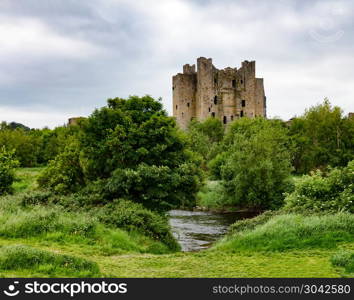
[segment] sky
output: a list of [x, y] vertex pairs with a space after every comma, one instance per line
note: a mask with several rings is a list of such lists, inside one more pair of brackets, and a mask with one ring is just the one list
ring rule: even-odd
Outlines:
[[150, 95], [156, 98], [161, 97], [166, 110], [171, 114], [172, 108], [172, 75], [182, 71], [182, 66], [187, 63], [193, 64], [200, 55], [212, 59], [216, 68], [239, 67], [244, 60], [256, 60], [256, 76], [264, 79], [268, 117], [279, 117], [285, 120], [303, 113], [305, 109], [322, 102], [325, 97], [329, 98], [332, 104], [340, 106], [346, 114], [354, 109], [354, 1], [338, 0], [304, 1], [282, 0], [273, 1], [265, 0], [160, 0], [0, 0], [0, 121], [14, 121], [36, 128], [62, 126], [70, 117], [87, 116], [96, 108], [105, 106], [107, 98]]

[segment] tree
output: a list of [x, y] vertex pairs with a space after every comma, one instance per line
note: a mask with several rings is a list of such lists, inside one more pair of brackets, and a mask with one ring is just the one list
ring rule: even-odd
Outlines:
[[10, 192], [11, 192], [11, 187], [14, 180], [15, 179], [14, 168], [18, 166], [18, 162], [14, 157], [14, 151], [8, 151], [3, 147], [1, 148], [0, 149], [0, 195]]
[[[91, 116], [81, 122], [78, 135], [78, 143], [74, 166], [80, 166], [83, 173], [82, 177], [88, 189], [99, 180], [100, 201], [105, 202], [124, 197], [126, 199], [132, 200], [152, 209], [161, 210], [182, 205], [193, 205], [198, 188], [201, 175], [192, 154], [187, 148], [187, 142], [184, 135], [177, 129], [174, 119], [168, 116], [162, 108], [162, 104], [149, 96], [140, 97], [132, 96], [127, 99], [116, 98], [108, 100], [108, 105], [93, 112]], [[53, 172], [48, 171], [42, 178], [43, 185], [55, 190], [60, 183], [55, 178], [67, 179], [66, 172], [75, 176], [66, 182], [65, 190], [70, 191], [70, 184], [81, 184], [76, 177], [81, 176], [79, 172], [72, 172], [70, 164], [65, 163], [67, 156], [59, 156], [51, 166]]]
[[304, 115], [298, 118], [294, 118], [291, 122], [289, 129], [290, 135], [297, 148], [294, 158], [294, 165], [297, 173], [307, 173], [312, 170], [318, 168], [324, 168], [328, 165], [335, 166], [345, 166], [349, 161], [354, 159], [354, 120], [352, 119], [343, 117], [343, 111], [338, 107], [332, 107], [328, 99], [325, 99], [323, 103], [312, 107], [306, 111]]
[[224, 195], [228, 200], [228, 202], [236, 206], [260, 209], [277, 208], [283, 203], [283, 193], [287, 191], [290, 187], [290, 183], [291, 163], [290, 164], [291, 153], [288, 149], [290, 146], [287, 131], [279, 120], [267, 120], [262, 118], [250, 119], [245, 118], [235, 122], [230, 129], [225, 139], [227, 153], [224, 157], [224, 161], [221, 165], [221, 175]]
[[187, 136], [189, 144], [189, 148], [194, 152], [199, 154], [202, 158], [202, 162], [203, 169], [208, 170], [207, 163], [217, 155], [220, 149], [220, 144], [223, 139], [224, 135], [224, 127], [221, 121], [215, 118], [208, 118], [201, 122], [194, 120], [190, 122], [187, 132]]

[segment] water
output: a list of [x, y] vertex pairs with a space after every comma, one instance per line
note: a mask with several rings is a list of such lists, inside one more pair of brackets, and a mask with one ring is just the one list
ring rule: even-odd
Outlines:
[[216, 213], [195, 211], [177, 210], [172, 210], [169, 212], [170, 218], [170, 223], [174, 235], [178, 241], [182, 248], [182, 251], [198, 251], [209, 247], [217, 240], [225, 234], [229, 226], [237, 220], [253, 216], [248, 213]]

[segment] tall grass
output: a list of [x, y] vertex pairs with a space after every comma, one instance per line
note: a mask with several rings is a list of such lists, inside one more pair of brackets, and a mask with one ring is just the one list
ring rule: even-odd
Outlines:
[[22, 245], [13, 245], [9, 246], [0, 247], [0, 270], [30, 270], [32, 274], [35, 273], [51, 276], [90, 277], [95, 277], [100, 276], [100, 272], [97, 263], [89, 261], [89, 260], [73, 256], [54, 253]]
[[233, 251], [251, 250], [254, 251], [282, 251], [292, 249], [321, 248], [327, 249], [334, 248], [340, 243], [345, 242], [354, 242], [354, 215], [347, 213], [338, 213], [334, 215], [310, 216], [306, 216], [295, 214], [280, 215], [272, 218], [265, 223], [254, 228], [242, 230], [232, 234], [217, 244], [214, 249]]
[[167, 246], [160, 242], [145, 236], [141, 233], [134, 231], [128, 232], [118, 228], [110, 228], [98, 222], [98, 220], [91, 215], [83, 212], [78, 213], [68, 212], [63, 209], [59, 206], [38, 206], [19, 209], [12, 208], [8, 211], [0, 211], [0, 237], [12, 239], [30, 239], [36, 242], [48, 241], [63, 244], [79, 244], [89, 246], [90, 250], [105, 255], [117, 254], [126, 252], [155, 253], [166, 253], [171, 251]]
[[344, 269], [344, 276], [349, 277], [354, 277], [354, 252], [344, 251], [343, 250], [334, 254], [331, 259], [331, 263], [335, 266], [340, 267]]

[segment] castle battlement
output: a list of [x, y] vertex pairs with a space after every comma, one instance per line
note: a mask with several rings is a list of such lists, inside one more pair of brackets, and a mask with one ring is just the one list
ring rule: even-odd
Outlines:
[[194, 65], [185, 64], [183, 67], [183, 73], [179, 73], [172, 77], [173, 91], [173, 114], [176, 118], [178, 124], [183, 128], [187, 128], [189, 122], [194, 118], [198, 120], [203, 120], [209, 117], [213, 117], [218, 118], [226, 124], [238, 118], [246, 116], [251, 118], [258, 116], [266, 117], [266, 99], [264, 89], [263, 78], [255, 78], [255, 61], [244, 61], [239, 69], [228, 67], [220, 70], [214, 67], [211, 58], [201, 57], [197, 59], [197, 71]]

